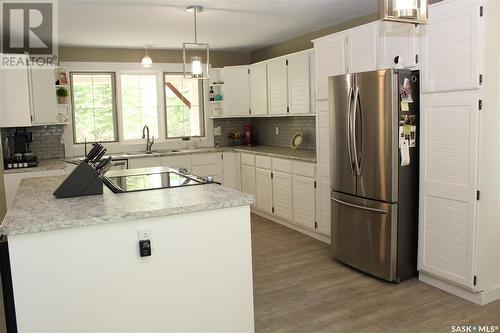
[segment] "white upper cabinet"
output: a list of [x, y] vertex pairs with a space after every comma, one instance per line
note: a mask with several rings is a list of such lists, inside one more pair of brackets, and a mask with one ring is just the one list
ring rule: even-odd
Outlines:
[[347, 69], [346, 62], [346, 35], [343, 33], [338, 33], [316, 41], [314, 43], [315, 76], [316, 100], [324, 100], [328, 99], [328, 77], [345, 74]]
[[269, 113], [273, 115], [286, 115], [288, 110], [288, 102], [287, 79], [287, 66], [285, 58], [279, 58], [279, 59], [271, 61], [267, 63], [268, 77], [268, 83], [269, 87], [268, 91], [269, 97]]
[[250, 91], [249, 70], [249, 66], [233, 66], [229, 67], [225, 67], [222, 69], [224, 80], [224, 97], [225, 99], [224, 116], [248, 116], [250, 109]]
[[251, 115], [266, 115], [268, 112], [268, 98], [267, 75], [267, 63], [259, 63], [250, 66], [250, 87]]
[[288, 73], [288, 98], [289, 114], [307, 114], [311, 112], [311, 89], [310, 66], [310, 52], [304, 52], [291, 55], [287, 58], [288, 66], [287, 65]]
[[481, 3], [477, 1], [458, 1], [435, 4], [429, 12], [429, 23], [423, 27], [424, 37], [422, 41], [422, 89], [424, 93], [476, 89], [480, 88], [481, 52], [481, 30], [482, 18], [480, 14]]
[[381, 21], [379, 28], [379, 34], [380, 38], [379, 47], [378, 68], [391, 68], [396, 65], [395, 60], [398, 56], [398, 64], [406, 68], [416, 67], [417, 63], [417, 48], [416, 27], [411, 24], [397, 22]]
[[[20, 68], [0, 70], [0, 127], [19, 127], [32, 126], [31, 103], [29, 91], [29, 71], [27, 67]], [[10, 55], [14, 57], [27, 57], [24, 55]], [[52, 95], [56, 93], [54, 90], [51, 91]]]
[[57, 113], [56, 98], [53, 69], [49, 68], [34, 68], [30, 70], [32, 86], [31, 84], [31, 90], [33, 113], [34, 118], [33, 121], [34, 124], [52, 124], [57, 122]]
[[347, 72], [352, 73], [364, 72], [377, 69], [377, 46], [378, 26], [378, 22], [374, 22], [348, 31], [346, 40], [347, 42], [346, 54], [347, 60]]

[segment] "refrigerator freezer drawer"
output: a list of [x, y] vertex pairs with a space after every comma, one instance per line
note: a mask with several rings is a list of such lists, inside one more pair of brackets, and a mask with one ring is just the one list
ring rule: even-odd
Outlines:
[[389, 281], [397, 280], [397, 204], [392, 204], [369, 200], [347, 195], [341, 193], [333, 192], [331, 198], [332, 222], [332, 252], [335, 259], [359, 270]]

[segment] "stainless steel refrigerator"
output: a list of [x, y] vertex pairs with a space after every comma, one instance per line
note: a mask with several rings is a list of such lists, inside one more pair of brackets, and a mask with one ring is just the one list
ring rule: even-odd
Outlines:
[[359, 270], [389, 281], [398, 281], [415, 275], [417, 270], [418, 190], [418, 140], [419, 76], [417, 71], [387, 69], [356, 74], [348, 74], [329, 78], [329, 97], [331, 117], [331, 227], [332, 232], [331, 247], [335, 259]]

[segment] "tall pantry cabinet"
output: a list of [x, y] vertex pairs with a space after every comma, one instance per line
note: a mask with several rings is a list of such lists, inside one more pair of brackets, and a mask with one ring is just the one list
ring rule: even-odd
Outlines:
[[421, 44], [422, 78], [420, 149], [421, 167], [420, 176], [419, 249], [418, 267], [420, 280], [480, 304], [484, 304], [500, 297], [500, 244], [499, 197], [499, 137], [498, 96], [500, 68], [497, 61], [499, 42], [498, 38], [499, 28], [497, 23], [500, 12], [499, 4], [495, 1], [445, 1], [429, 6], [429, 23], [423, 27]]

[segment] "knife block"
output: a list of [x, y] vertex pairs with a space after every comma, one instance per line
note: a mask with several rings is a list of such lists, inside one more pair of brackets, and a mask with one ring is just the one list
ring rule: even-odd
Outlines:
[[64, 198], [94, 195], [103, 195], [103, 182], [98, 172], [86, 162], [82, 161], [71, 173], [56, 190], [53, 194], [56, 198]]

